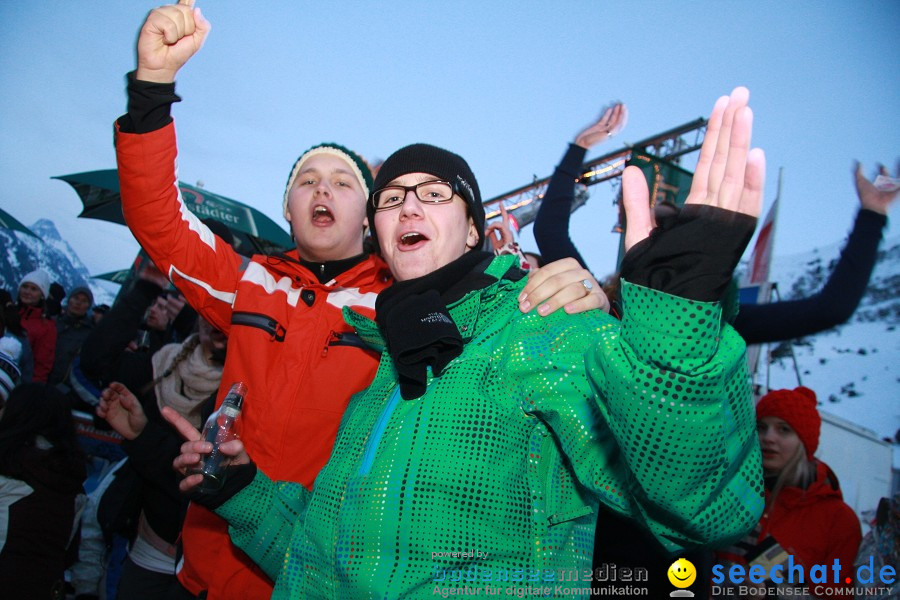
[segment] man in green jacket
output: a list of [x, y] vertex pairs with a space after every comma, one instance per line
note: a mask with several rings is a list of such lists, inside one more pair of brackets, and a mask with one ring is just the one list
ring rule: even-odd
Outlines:
[[[238, 440], [221, 446], [235, 461], [223, 492], [194, 497], [228, 520], [232, 539], [276, 581], [273, 598], [428, 598], [463, 588], [489, 590], [542, 586], [549, 595], [587, 596], [596, 509], [600, 502], [644, 525], [668, 549], [729, 543], [753, 528], [763, 508], [760, 462], [742, 339], [721, 321], [718, 301], [752, 232], [760, 204], [765, 168], [761, 150], [749, 150], [752, 119], [746, 88], [740, 88], [718, 100], [711, 115], [687, 206], [676, 222], [651, 232], [647, 186], [640, 171], [629, 167], [622, 177], [628, 222], [623, 278], [624, 319], [620, 322], [597, 310], [579, 315], [520, 313], [529, 289], [511, 257], [492, 258], [477, 251], [483, 238], [484, 213], [475, 177], [461, 156], [420, 143], [395, 152], [381, 167], [369, 203], [369, 220], [397, 283], [379, 296], [375, 322], [345, 309], [345, 317], [367, 343], [382, 350], [381, 365], [371, 386], [350, 400], [330, 459], [310, 492], [297, 483], [273, 481], [255, 467]], [[188, 474], [211, 447], [169, 410], [166, 415], [188, 440], [174, 468]], [[191, 493], [202, 476], [189, 474], [180, 485]]]

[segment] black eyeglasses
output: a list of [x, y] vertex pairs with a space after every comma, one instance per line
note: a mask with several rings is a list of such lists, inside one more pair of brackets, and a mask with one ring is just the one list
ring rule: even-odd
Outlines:
[[450, 182], [438, 180], [424, 182], [411, 186], [392, 185], [376, 190], [372, 195], [370, 200], [376, 211], [388, 210], [397, 208], [403, 204], [409, 191], [414, 191], [419, 201], [428, 204], [440, 204], [452, 202], [455, 189]]

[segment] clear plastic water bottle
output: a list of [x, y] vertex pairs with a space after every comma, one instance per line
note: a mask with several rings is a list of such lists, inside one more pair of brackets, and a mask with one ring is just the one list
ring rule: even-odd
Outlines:
[[203, 492], [213, 492], [219, 490], [224, 485], [226, 467], [230, 464], [231, 457], [221, 453], [219, 447], [222, 443], [239, 438], [241, 421], [240, 417], [243, 401], [247, 391], [247, 386], [242, 382], [235, 382], [231, 387], [227, 395], [218, 409], [209, 416], [202, 433], [202, 440], [212, 443], [212, 450], [202, 461], [199, 471], [204, 477], [199, 489]]

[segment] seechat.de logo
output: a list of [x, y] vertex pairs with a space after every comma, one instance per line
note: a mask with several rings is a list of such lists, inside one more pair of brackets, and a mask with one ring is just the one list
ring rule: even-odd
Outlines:
[[711, 578], [713, 594], [726, 593], [727, 586], [737, 586], [738, 594], [756, 593], [759, 585], [791, 586], [803, 595], [814, 595], [818, 597], [842, 595], [847, 596], [858, 595], [877, 596], [890, 594], [897, 575], [895, 567], [886, 564], [879, 568], [875, 566], [873, 557], [857, 566], [854, 571], [853, 565], [847, 566], [843, 571], [839, 559], [835, 558], [832, 564], [817, 564], [805, 566], [791, 554], [786, 554], [786, 559], [770, 564], [731, 565], [727, 567], [719, 563], [712, 567]]

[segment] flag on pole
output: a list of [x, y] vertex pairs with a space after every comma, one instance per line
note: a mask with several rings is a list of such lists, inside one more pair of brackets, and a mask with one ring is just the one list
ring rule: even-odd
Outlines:
[[741, 282], [742, 287], [769, 281], [769, 274], [773, 251], [775, 228], [780, 198], [781, 184], [781, 171], [780, 169], [777, 195], [760, 228], [755, 245], [752, 251], [747, 269]]
[[[782, 179], [782, 170], [780, 168], [776, 197], [763, 222], [750, 257], [748, 267], [742, 277], [740, 284], [740, 303], [745, 304], [764, 304], [770, 301], [774, 284], [770, 282], [769, 275], [773, 252], [775, 228], [780, 198]], [[755, 380], [762, 346], [757, 345], [747, 346], [747, 361], [751, 379]]]

